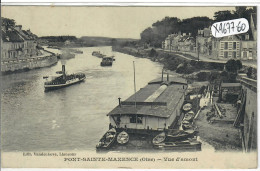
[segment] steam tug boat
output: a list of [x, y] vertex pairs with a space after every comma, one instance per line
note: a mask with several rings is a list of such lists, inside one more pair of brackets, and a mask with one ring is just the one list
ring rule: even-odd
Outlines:
[[84, 73], [68, 74], [65, 73], [65, 65], [62, 65], [62, 71], [57, 71], [55, 76], [50, 76], [42, 77], [46, 79], [46, 82], [44, 84], [45, 91], [53, 90], [69, 86], [80, 82], [84, 80], [86, 77]]

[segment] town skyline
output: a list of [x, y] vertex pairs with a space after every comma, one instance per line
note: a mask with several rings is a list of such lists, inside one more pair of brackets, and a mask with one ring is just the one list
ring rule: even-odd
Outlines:
[[[86, 36], [120, 38], [127, 38], [140, 39], [140, 33], [145, 29], [152, 26], [152, 23], [161, 20], [166, 17], [176, 17], [182, 19], [190, 18], [196, 16], [205, 16], [213, 19], [214, 13], [218, 11], [227, 10], [233, 11], [236, 7], [161, 7], [119, 7], [65, 7], [45, 7], [25, 6], [27, 7], [19, 6], [2, 6], [2, 17], [13, 19], [15, 20], [17, 25], [22, 25], [25, 30], [29, 29], [39, 36], [49, 36], [72, 35], [78, 37]], [[17, 15], [21, 13], [24, 15]]]

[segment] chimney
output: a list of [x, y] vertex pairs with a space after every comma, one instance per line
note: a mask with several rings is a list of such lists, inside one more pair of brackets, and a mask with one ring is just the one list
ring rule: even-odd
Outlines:
[[186, 36], [186, 33], [183, 33], [183, 36]]
[[13, 28], [19, 32], [22, 30], [22, 25], [17, 25]]
[[63, 79], [66, 79], [65, 70], [65, 65], [62, 65], [62, 69]]
[[245, 40], [249, 40], [249, 34], [246, 34], [245, 36]]
[[163, 74], [163, 68], [162, 70], [162, 77], [161, 81], [163, 82], [163, 76], [164, 72]]
[[169, 81], [169, 73], [167, 73], [167, 81]]
[[119, 102], [119, 107], [121, 107], [121, 98], [120, 97], [118, 98]]

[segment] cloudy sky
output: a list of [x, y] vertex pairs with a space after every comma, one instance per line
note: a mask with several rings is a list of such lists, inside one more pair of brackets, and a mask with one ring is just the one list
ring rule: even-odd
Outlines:
[[15, 20], [17, 24], [22, 25], [24, 29], [30, 29], [31, 31], [39, 36], [62, 35], [74, 35], [78, 37], [85, 36], [96, 36], [122, 38], [140, 38], [140, 33], [146, 28], [151, 26], [155, 22], [162, 19], [166, 16], [173, 17], [177, 17], [181, 19], [197, 16], [207, 16], [213, 19], [214, 13], [221, 10], [235, 10], [235, 7], [85, 7], [66, 7], [34, 6], [2, 6], [1, 12], [3, 17], [11, 18]]

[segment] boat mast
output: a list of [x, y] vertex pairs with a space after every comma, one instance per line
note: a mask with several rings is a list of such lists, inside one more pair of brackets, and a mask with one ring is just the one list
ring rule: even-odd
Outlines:
[[[134, 98], [135, 96], [135, 110], [136, 108], [136, 86], [135, 73], [135, 62], [133, 61], [134, 77], [134, 89], [135, 93], [134, 91], [135, 95]], [[136, 130], [137, 128], [137, 113], [136, 115]]]
[[134, 85], [135, 99], [135, 109], [136, 107], [136, 86], [135, 73], [135, 62], [133, 60], [133, 64], [134, 74]]

